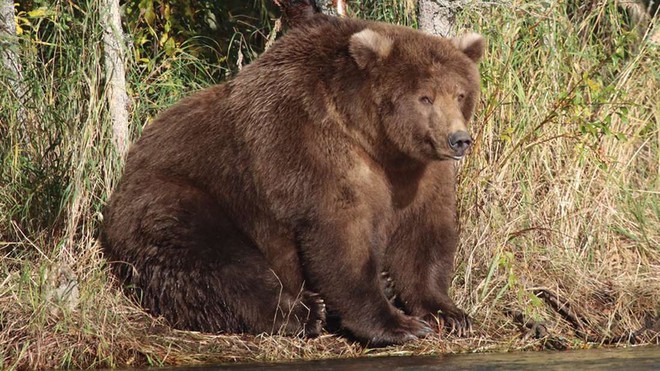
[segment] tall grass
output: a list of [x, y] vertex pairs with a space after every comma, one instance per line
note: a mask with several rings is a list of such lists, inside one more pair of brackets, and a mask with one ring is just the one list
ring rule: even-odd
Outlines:
[[[649, 42], [646, 27], [633, 28], [628, 18], [611, 2], [593, 1], [588, 9], [564, 2], [514, 2], [490, 7], [468, 7], [460, 18], [463, 26], [485, 34], [489, 48], [482, 64], [483, 96], [473, 127], [476, 146], [462, 167], [459, 185], [462, 237], [453, 289], [454, 298], [475, 318], [476, 335], [468, 339], [434, 338], [396, 348], [369, 350], [330, 335], [311, 340], [270, 336], [222, 336], [172, 330], [159, 320], [151, 318], [115, 288], [95, 240], [103, 204], [121, 173], [121, 162], [111, 148], [97, 7], [95, 1], [56, 1], [41, 13], [21, 14], [24, 33], [19, 41], [27, 97], [14, 97], [5, 70], [0, 73], [0, 368], [91, 367], [137, 366], [226, 361], [303, 359], [371, 354], [432, 354], [450, 351], [535, 348], [546, 347], [549, 339], [563, 339], [563, 347], [584, 347], [642, 327], [645, 318], [657, 318], [660, 305], [660, 186], [659, 172], [660, 105], [660, 49]], [[132, 135], [136, 138], [156, 113], [188, 93], [216, 82], [219, 69], [186, 52], [185, 45], [171, 55], [152, 55], [153, 63], [129, 60]], [[357, 1], [349, 3], [353, 15], [414, 25], [413, 13], [403, 0], [388, 8]], [[538, 295], [540, 289], [553, 293], [589, 323], [584, 333], [577, 333], [571, 324]], [[542, 340], [523, 335], [511, 313], [519, 313], [548, 330]], [[636, 340], [645, 343], [657, 341], [648, 330]], [[18, 121], [20, 105], [28, 113], [26, 122]]]
[[626, 16], [615, 3], [594, 1], [587, 14], [579, 14], [564, 3], [533, 3], [523, 2], [466, 13], [464, 21], [484, 34], [490, 43], [486, 59], [482, 64], [484, 84], [483, 104], [474, 126], [477, 139], [476, 147], [465, 165], [460, 182], [462, 241], [454, 294], [472, 314], [482, 319], [484, 328], [501, 328], [504, 320], [500, 314], [510, 310], [523, 312], [535, 319], [546, 321], [555, 333], [567, 333], [570, 327], [560, 316], [537, 298], [535, 292], [542, 288], [551, 290], [580, 310], [591, 332], [610, 336], [641, 328], [645, 316], [656, 318], [659, 308], [660, 272], [660, 191], [658, 139], [660, 132], [660, 54], [658, 46], [645, 42], [648, 29], [626, 22]]

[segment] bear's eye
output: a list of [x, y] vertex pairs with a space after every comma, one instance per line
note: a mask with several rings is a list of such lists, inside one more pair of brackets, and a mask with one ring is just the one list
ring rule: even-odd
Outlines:
[[425, 103], [423, 104], [431, 105], [433, 104], [433, 100], [429, 97], [428, 96], [424, 96], [420, 98], [420, 102]]
[[463, 101], [465, 98], [465, 93], [458, 93], [457, 96], [457, 100], [459, 101]]

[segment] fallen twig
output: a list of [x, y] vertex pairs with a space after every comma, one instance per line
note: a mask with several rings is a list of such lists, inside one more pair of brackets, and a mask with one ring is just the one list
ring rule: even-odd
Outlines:
[[639, 341], [638, 336], [642, 330], [634, 331], [629, 331], [618, 336], [608, 336], [603, 334], [595, 335], [589, 335], [587, 329], [593, 328], [589, 321], [572, 309], [568, 302], [564, 300], [560, 300], [557, 295], [545, 289], [535, 289], [534, 294], [541, 299], [564, 318], [572, 327], [577, 337], [581, 338], [587, 342], [597, 343], [610, 345], [625, 342], [633, 345]]

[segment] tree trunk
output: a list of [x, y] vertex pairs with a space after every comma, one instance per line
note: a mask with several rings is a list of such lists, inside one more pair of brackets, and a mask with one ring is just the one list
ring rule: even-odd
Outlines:
[[112, 123], [112, 129], [113, 141], [116, 151], [123, 159], [126, 154], [129, 144], [129, 135], [128, 124], [129, 114], [128, 110], [129, 104], [129, 100], [126, 91], [125, 68], [125, 50], [124, 37], [121, 25], [121, 19], [119, 5], [119, 0], [103, 0], [101, 9], [103, 26], [104, 30], [103, 35], [104, 55], [107, 89], [106, 88], [108, 105]]
[[454, 33], [453, 28], [455, 20], [455, 15], [467, 2], [467, 0], [419, 0], [418, 6], [419, 22], [419, 28], [429, 33], [445, 37], [452, 36]]
[[305, 22], [316, 13], [321, 13], [329, 15], [338, 16], [342, 17], [346, 15], [346, 0], [341, 0], [272, 0], [276, 5], [282, 9], [286, 22], [289, 26], [294, 27]]
[[0, 61], [4, 69], [8, 72], [9, 84], [19, 103], [19, 108], [17, 114], [17, 119], [19, 123], [25, 127], [26, 121], [25, 109], [23, 106], [27, 90], [23, 82], [22, 73], [22, 66], [18, 52], [19, 47], [17, 39], [14, 0], [1, 0], [0, 7]]
[[317, 2], [320, 12], [329, 15], [337, 16], [342, 17], [346, 15], [346, 11], [345, 6], [346, 8], [345, 0], [318, 0]]

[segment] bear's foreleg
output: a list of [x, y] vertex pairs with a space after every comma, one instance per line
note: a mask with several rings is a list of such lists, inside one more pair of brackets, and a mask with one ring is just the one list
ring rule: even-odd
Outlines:
[[319, 215], [313, 220], [307, 220], [298, 235], [301, 246], [303, 263], [306, 275], [311, 282], [313, 288], [319, 291], [330, 307], [339, 315], [342, 327], [349, 331], [360, 340], [372, 346], [382, 346], [392, 344], [398, 344], [425, 336], [430, 333], [430, 329], [426, 323], [415, 317], [406, 315], [391, 304], [384, 294], [383, 280], [381, 276], [381, 255], [383, 239], [374, 232], [374, 219], [363, 214], [359, 207], [354, 209], [342, 210], [332, 214]]
[[420, 317], [431, 323], [440, 323], [450, 331], [460, 335], [466, 335], [471, 329], [471, 321], [464, 311], [457, 307], [449, 295], [449, 289], [453, 275], [453, 264], [458, 238], [458, 234], [453, 203], [446, 200], [435, 200], [425, 203], [416, 213], [409, 214], [397, 227], [386, 249], [384, 269], [388, 271], [395, 284], [398, 301], [407, 313]]

